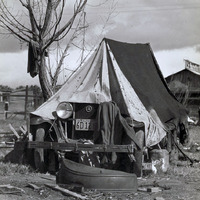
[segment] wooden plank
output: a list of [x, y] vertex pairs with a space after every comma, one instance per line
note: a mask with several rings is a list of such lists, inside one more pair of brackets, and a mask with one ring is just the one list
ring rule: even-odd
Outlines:
[[[12, 94], [8, 95], [11, 97], [25, 97], [25, 94], [20, 94], [12, 95], [14, 94], [10, 95]], [[42, 96], [30, 95], [27, 96], [29, 97], [38, 98], [42, 98]], [[7, 95], [1, 95], [0, 93], [0, 96], [9, 96]]]
[[3, 148], [12, 148], [13, 149], [14, 148], [14, 144], [6, 144], [0, 143], [0, 149]]
[[[6, 112], [9, 114], [19, 114], [24, 115], [26, 113], [23, 111], [19, 112], [21, 111], [17, 112], [13, 111], [15, 112], [9, 111]], [[4, 112], [0, 112], [0, 114], [4, 114]]]
[[20, 128], [20, 129], [24, 135], [27, 135], [27, 131], [25, 130], [23, 126], [18, 127]]
[[60, 186], [53, 184], [45, 184], [45, 186], [49, 187], [54, 190], [59, 191], [67, 195], [69, 195], [79, 199], [84, 199], [82, 200], [87, 199], [88, 199], [87, 196], [79, 195], [81, 194], [76, 193], [64, 188], [61, 188]]
[[28, 183], [27, 187], [33, 188], [35, 190], [40, 190], [42, 188], [32, 183]]
[[188, 97], [187, 100], [200, 100], [200, 97]]
[[18, 134], [11, 124], [9, 124], [9, 126], [12, 131], [17, 138], [18, 140], [20, 138], [19, 134]]
[[[0, 185], [0, 187], [1, 189], [6, 188], [4, 189], [13, 190], [10, 192], [16, 192], [25, 193], [25, 191], [21, 188], [13, 186], [9, 184], [5, 185]], [[14, 190], [16, 191], [13, 191]], [[9, 191], [8, 190], [8, 192], [9, 192]]]
[[25, 100], [24, 111], [25, 113], [24, 118], [25, 120], [27, 116], [27, 112], [28, 108], [27, 110], [28, 100], [28, 85], [26, 85], [26, 89]]
[[48, 149], [61, 150], [80, 151], [85, 151], [104, 152], [118, 152], [133, 153], [134, 146], [132, 145], [113, 145], [95, 144], [88, 144], [70, 143], [66, 143], [48, 142], [30, 141], [28, 143], [28, 148], [41, 148]]

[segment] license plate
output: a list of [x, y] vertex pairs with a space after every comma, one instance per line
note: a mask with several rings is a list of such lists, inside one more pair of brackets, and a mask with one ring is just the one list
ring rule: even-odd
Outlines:
[[96, 126], [95, 120], [91, 119], [76, 119], [75, 128], [75, 130], [84, 131], [91, 131], [95, 130], [95, 126]]

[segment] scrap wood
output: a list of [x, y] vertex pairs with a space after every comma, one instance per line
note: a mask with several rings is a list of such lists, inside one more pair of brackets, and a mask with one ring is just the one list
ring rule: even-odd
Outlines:
[[19, 134], [17, 132], [10, 123], [9, 126], [11, 130], [17, 138], [18, 140], [20, 138]]
[[[5, 141], [4, 144], [8, 146], [14, 146], [14, 144], [16, 143], [12, 142]], [[2, 144], [3, 144], [3, 143], [2, 142]]]
[[32, 183], [28, 183], [27, 187], [30, 187], [34, 189], [35, 190], [40, 190], [42, 188]]
[[0, 142], [0, 148], [13, 148], [14, 146], [14, 142]]
[[158, 192], [162, 191], [162, 189], [158, 187], [150, 187], [152, 188], [147, 188], [147, 192]]
[[27, 126], [25, 125], [20, 126], [24, 129], [23, 130], [27, 132]]
[[[9, 192], [15, 193], [20, 192], [21, 193], [25, 193], [25, 191], [21, 188], [13, 186], [12, 187], [9, 183], [8, 185], [0, 185], [0, 188], [5, 189], [3, 188], [7, 189], [11, 189], [9, 190], [15, 189], [15, 191], [8, 191]], [[2, 190], [1, 189], [1, 191], [2, 191]], [[6, 191], [6, 192], [7, 192], [7, 191]]]
[[46, 194], [44, 195], [48, 194], [45, 192], [44, 186], [38, 186], [32, 183], [28, 183], [27, 187], [29, 187], [33, 189], [35, 189], [33, 190], [37, 192], [41, 195], [42, 195]]
[[52, 181], [56, 181], [56, 179], [57, 178], [46, 175], [41, 175], [38, 177]]
[[84, 189], [84, 187], [82, 185], [78, 184], [59, 184], [57, 185], [63, 188], [67, 189], [71, 191], [81, 193], [85, 192]]
[[85, 196], [81, 196], [83, 195], [78, 194], [67, 189], [61, 188], [60, 186], [53, 184], [45, 184], [45, 186], [50, 187], [50, 188], [61, 192], [67, 195], [68, 195], [81, 199], [85, 200], [83, 199], [89, 199]]
[[147, 188], [143, 187], [138, 187], [137, 191], [143, 192], [147, 192]]
[[21, 132], [25, 135], [27, 135], [27, 131], [25, 130], [23, 126], [18, 127], [20, 128]]
[[0, 194], [17, 194], [15, 195], [20, 194], [22, 193], [19, 191], [3, 191], [1, 188], [0, 190]]
[[159, 192], [163, 190], [159, 187], [140, 187], [139, 186], [138, 191], [143, 192]]

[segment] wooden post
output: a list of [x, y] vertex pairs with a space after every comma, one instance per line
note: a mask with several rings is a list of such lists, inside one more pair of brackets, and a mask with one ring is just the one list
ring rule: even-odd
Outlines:
[[27, 112], [28, 98], [28, 85], [26, 85], [26, 89], [25, 98], [25, 113], [24, 118], [25, 120], [27, 116]]
[[171, 131], [167, 133], [167, 149], [169, 153], [171, 152], [172, 148], [172, 132]]
[[4, 113], [5, 121], [7, 118], [9, 106], [9, 102], [7, 101], [5, 101], [4, 109]]

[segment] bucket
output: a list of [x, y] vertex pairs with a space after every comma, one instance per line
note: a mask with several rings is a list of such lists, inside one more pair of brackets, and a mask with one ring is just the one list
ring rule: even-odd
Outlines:
[[150, 151], [150, 157], [152, 162], [152, 166], [154, 171], [154, 173], [165, 172], [166, 172], [169, 166], [169, 152], [167, 150], [163, 149], [153, 149], [155, 150]]

